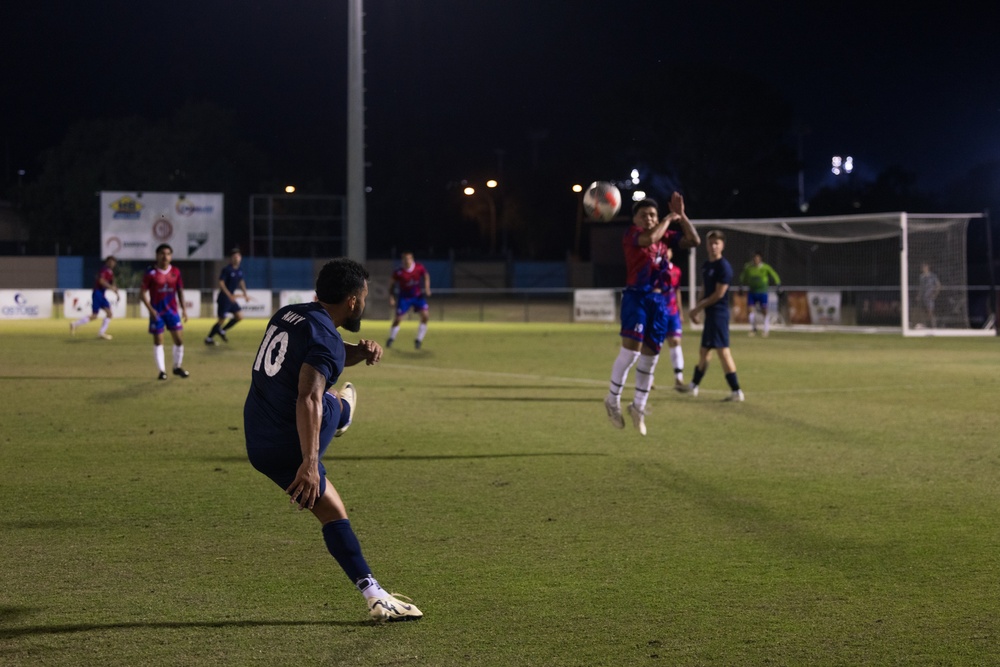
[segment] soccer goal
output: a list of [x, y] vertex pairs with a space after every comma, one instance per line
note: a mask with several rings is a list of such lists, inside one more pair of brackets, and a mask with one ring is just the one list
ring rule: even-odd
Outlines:
[[742, 267], [759, 251], [781, 277], [781, 291], [771, 288], [769, 315], [773, 324], [791, 329], [901, 331], [904, 336], [935, 335], [995, 335], [992, 330], [971, 328], [968, 308], [967, 231], [969, 221], [983, 214], [916, 214], [906, 212], [865, 215], [793, 218], [692, 220], [703, 239], [702, 247], [690, 252], [688, 272], [689, 300], [692, 306], [699, 292], [700, 264], [706, 260], [705, 235], [714, 228], [725, 232], [724, 255], [734, 268], [734, 282], [730, 289], [734, 325], [746, 321], [746, 298], [741, 292], [739, 278]]

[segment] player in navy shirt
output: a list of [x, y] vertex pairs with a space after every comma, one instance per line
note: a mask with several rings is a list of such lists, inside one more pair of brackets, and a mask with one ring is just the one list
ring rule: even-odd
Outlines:
[[[217, 299], [217, 312], [218, 320], [204, 341], [206, 345], [215, 345], [214, 335], [218, 335], [224, 342], [228, 342], [226, 331], [232, 328], [242, 320], [241, 308], [236, 299], [235, 293], [238, 289], [242, 291], [244, 299], [249, 300], [241, 264], [242, 257], [239, 248], [233, 248], [230, 252], [230, 261], [221, 271], [218, 283], [220, 289]], [[226, 319], [228, 315], [232, 315], [227, 324]]]
[[368, 274], [364, 266], [343, 257], [326, 263], [315, 281], [317, 301], [286, 306], [271, 316], [252, 367], [251, 384], [244, 410], [246, 448], [251, 464], [282, 488], [300, 509], [309, 509], [321, 523], [324, 542], [333, 557], [365, 597], [371, 618], [380, 621], [410, 620], [422, 617], [420, 610], [385, 591], [373, 577], [349, 521], [343, 501], [328, 478], [321, 459], [332, 438], [343, 434], [352, 422], [356, 405], [356, 392], [349, 382], [338, 392], [332, 389], [346, 365], [378, 363], [384, 351], [376, 342], [362, 339], [356, 344], [345, 343], [337, 329], [359, 332], [368, 292]]
[[717, 350], [731, 393], [723, 400], [730, 401], [744, 401], [744, 395], [740, 387], [729, 341], [729, 324], [730, 316], [728, 290], [733, 281], [733, 270], [730, 264], [723, 256], [725, 240], [723, 232], [714, 229], [706, 235], [708, 259], [702, 266], [703, 296], [688, 314], [693, 323], [698, 324], [703, 312], [705, 319], [698, 364], [695, 369], [689, 390], [692, 395], [697, 396], [699, 384], [704, 376], [713, 350]]
[[633, 423], [642, 436], [646, 434], [644, 416], [648, 393], [653, 384], [654, 372], [663, 343], [668, 335], [668, 302], [661, 281], [661, 273], [669, 263], [667, 248], [690, 248], [700, 244], [700, 238], [685, 214], [683, 197], [675, 191], [669, 204], [670, 213], [660, 219], [656, 200], [646, 199], [636, 202], [632, 207], [633, 223], [623, 236], [623, 249], [626, 261], [627, 283], [621, 299], [621, 346], [612, 367], [609, 389], [604, 401], [608, 418], [617, 429], [625, 428], [621, 407], [621, 396], [630, 369], [636, 365], [635, 395], [627, 408]]

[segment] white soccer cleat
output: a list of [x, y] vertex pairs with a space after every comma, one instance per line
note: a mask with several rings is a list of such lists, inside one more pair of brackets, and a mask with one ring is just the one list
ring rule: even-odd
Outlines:
[[113, 338], [110, 334], [104, 333], [99, 333], [98, 336], [99, 339], [108, 340], [112, 340]]
[[605, 398], [604, 404], [605, 404], [607, 415], [612, 424], [615, 428], [622, 429], [624, 428], [624, 420], [620, 406], [610, 396]]
[[388, 596], [371, 598], [367, 600], [370, 618], [378, 622], [390, 622], [416, 620], [422, 618], [423, 614], [412, 602], [408, 597], [397, 594], [389, 594]]
[[697, 397], [699, 392], [699, 386], [693, 383], [691, 383], [688, 388], [688, 392], [692, 397]]
[[732, 392], [729, 396], [725, 397], [723, 400], [727, 402], [744, 402], [745, 398], [742, 390], [737, 390]]
[[627, 410], [632, 420], [634, 427], [639, 431], [640, 435], [644, 436], [648, 433], [644, 421], [644, 413], [633, 404], [629, 404]]
[[357, 393], [352, 383], [347, 382], [339, 392], [340, 398], [347, 402], [350, 407], [350, 415], [348, 423], [335, 431], [334, 437], [340, 437], [351, 425], [355, 416], [357, 400]]

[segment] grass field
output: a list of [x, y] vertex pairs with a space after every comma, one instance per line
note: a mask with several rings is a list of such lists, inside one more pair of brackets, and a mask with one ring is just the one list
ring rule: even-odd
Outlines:
[[[95, 340], [96, 323], [69, 338], [65, 321], [0, 323], [1, 507], [0, 665], [1000, 665], [1000, 437], [1000, 341], [987, 339], [777, 333], [767, 340], [733, 337], [746, 403], [721, 403], [728, 390], [716, 362], [696, 398], [656, 389], [650, 401], [649, 436], [611, 428], [601, 403], [618, 342], [615, 326], [432, 323], [423, 351], [413, 351], [411, 323], [379, 366], [349, 368], [343, 377], [359, 386], [359, 405], [352, 430], [332, 445], [325, 460], [376, 575], [388, 589], [410, 595], [426, 615], [419, 623], [370, 625], [363, 601], [325, 550], [316, 520], [289, 507], [280, 490], [249, 466], [243, 450], [242, 405], [263, 321], [247, 321], [232, 331], [229, 345], [203, 346], [210, 320], [189, 322], [185, 363], [192, 377], [158, 382], [144, 320], [113, 323], [113, 342]], [[388, 322], [367, 322], [361, 333], [384, 341]], [[695, 334], [685, 344], [689, 374], [695, 360]], [[667, 362], [660, 362], [660, 385], [672, 384]]]

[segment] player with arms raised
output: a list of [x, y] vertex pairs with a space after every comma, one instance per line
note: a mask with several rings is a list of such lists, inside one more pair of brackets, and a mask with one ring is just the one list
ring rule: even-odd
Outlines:
[[646, 434], [644, 415], [649, 391], [653, 384], [655, 368], [662, 345], [667, 335], [667, 304], [660, 281], [662, 271], [667, 263], [667, 247], [688, 248], [700, 245], [700, 238], [685, 213], [683, 197], [674, 191], [669, 204], [670, 213], [661, 219], [658, 214], [658, 203], [650, 198], [639, 201], [632, 206], [633, 224], [622, 237], [627, 270], [627, 284], [621, 300], [621, 347], [612, 368], [609, 390], [604, 402], [609, 420], [617, 429], [625, 428], [620, 404], [622, 391], [631, 367], [636, 364], [635, 396], [628, 409], [634, 425], [642, 436]]
[[352, 422], [356, 405], [356, 391], [348, 382], [339, 393], [332, 389], [345, 367], [364, 362], [370, 366], [380, 361], [383, 350], [376, 342], [362, 339], [356, 344], [345, 343], [337, 329], [359, 332], [368, 292], [368, 271], [361, 265], [347, 258], [331, 260], [321, 269], [316, 282], [316, 302], [288, 305], [272, 315], [252, 367], [251, 383], [244, 410], [246, 448], [251, 464], [282, 488], [300, 509], [309, 509], [320, 522], [325, 546], [367, 601], [370, 616], [377, 621], [413, 620], [423, 616], [417, 608], [386, 592], [373, 577], [347, 515], [345, 504], [328, 478], [321, 459], [333, 437], [343, 434]]
[[159, 370], [158, 380], [166, 380], [163, 335], [164, 329], [169, 330], [174, 343], [172, 351], [173, 367], [173, 374], [186, 379], [190, 374], [181, 367], [184, 353], [183, 338], [183, 324], [188, 319], [183, 297], [183, 282], [179, 269], [171, 264], [172, 256], [172, 247], [165, 243], [156, 247], [156, 264], [148, 268], [142, 279], [140, 297], [149, 312], [149, 333], [153, 335], [154, 357]]
[[389, 295], [390, 305], [395, 307], [395, 315], [385, 347], [391, 347], [399, 331], [402, 319], [411, 309], [419, 314], [420, 322], [414, 344], [416, 349], [420, 349], [427, 330], [429, 307], [426, 298], [431, 296], [430, 275], [421, 263], [415, 263], [413, 252], [403, 252], [401, 256], [401, 266], [395, 269], [392, 275], [392, 284]]

